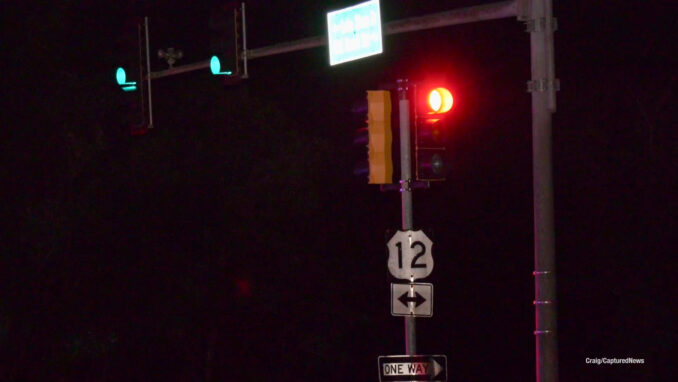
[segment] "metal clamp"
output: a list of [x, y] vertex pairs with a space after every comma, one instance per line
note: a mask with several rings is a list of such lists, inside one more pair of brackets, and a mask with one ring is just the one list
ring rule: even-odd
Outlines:
[[545, 276], [549, 275], [553, 273], [552, 271], [533, 271], [532, 273], [534, 277], [539, 276]]
[[411, 183], [412, 183], [412, 179], [408, 179], [404, 180], [400, 180], [399, 182], [401, 186], [400, 191], [401, 192], [407, 191], [408, 192], [412, 190]]
[[409, 80], [407, 79], [398, 79], [397, 82], [398, 87], [397, 90], [399, 95], [399, 99], [406, 99], [406, 95], [408, 90], [409, 90]]
[[551, 300], [534, 300], [533, 303], [535, 305], [549, 305], [553, 303]]

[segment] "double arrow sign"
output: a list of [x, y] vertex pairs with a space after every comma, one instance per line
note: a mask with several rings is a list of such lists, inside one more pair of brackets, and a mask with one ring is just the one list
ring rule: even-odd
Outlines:
[[413, 283], [405, 284], [391, 283], [391, 313], [395, 316], [419, 316], [428, 317], [432, 316], [433, 285], [429, 283]]

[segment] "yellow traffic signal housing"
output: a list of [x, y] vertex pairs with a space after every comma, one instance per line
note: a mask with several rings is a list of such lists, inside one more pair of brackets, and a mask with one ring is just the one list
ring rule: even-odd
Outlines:
[[382, 90], [367, 90], [368, 112], [368, 149], [369, 171], [369, 184], [389, 184], [393, 183], [392, 143], [391, 118], [391, 105], [390, 92]]

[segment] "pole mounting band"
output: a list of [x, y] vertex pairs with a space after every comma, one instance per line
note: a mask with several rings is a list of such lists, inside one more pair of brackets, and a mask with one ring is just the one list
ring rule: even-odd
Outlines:
[[542, 78], [539, 79], [527, 81], [527, 92], [544, 92], [552, 90], [555, 91], [560, 91], [560, 83], [559, 79], [552, 79]]
[[553, 273], [552, 271], [533, 271], [532, 273], [534, 277], [539, 276], [545, 276], [549, 275]]
[[407, 79], [398, 79], [397, 82], [397, 89], [399, 97], [402, 100], [407, 99], [407, 92], [409, 89], [409, 80]]
[[549, 305], [553, 303], [552, 300], [534, 300], [533, 303], [533, 305]]

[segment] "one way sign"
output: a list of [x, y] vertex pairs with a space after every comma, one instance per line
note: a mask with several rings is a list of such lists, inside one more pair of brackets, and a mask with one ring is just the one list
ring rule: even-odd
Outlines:
[[434, 381], [443, 382], [447, 381], [447, 359], [445, 355], [415, 355], [411, 356], [403, 355], [396, 355], [392, 356], [381, 356], [378, 358], [380, 379], [381, 382], [400, 381]]

